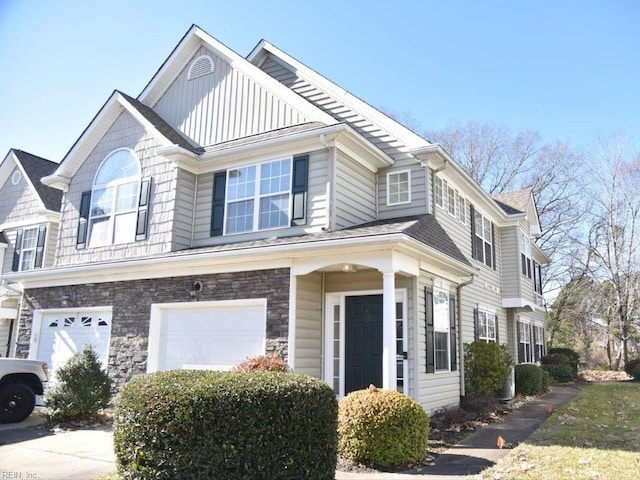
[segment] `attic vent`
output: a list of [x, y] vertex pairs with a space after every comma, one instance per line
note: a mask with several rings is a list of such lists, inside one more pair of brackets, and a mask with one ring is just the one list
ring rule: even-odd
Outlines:
[[211, 57], [207, 55], [203, 55], [196, 58], [192, 63], [189, 70], [188, 75], [188, 81], [208, 74], [214, 72], [214, 65], [213, 61]]

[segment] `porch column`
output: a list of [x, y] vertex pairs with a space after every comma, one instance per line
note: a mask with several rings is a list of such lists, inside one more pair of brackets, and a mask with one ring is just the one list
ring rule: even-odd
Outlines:
[[397, 390], [396, 332], [395, 272], [383, 272], [383, 337], [382, 373], [383, 389]]

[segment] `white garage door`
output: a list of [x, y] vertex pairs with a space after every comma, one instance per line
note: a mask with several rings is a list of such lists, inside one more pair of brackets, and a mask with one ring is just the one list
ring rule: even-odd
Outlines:
[[112, 314], [108, 311], [97, 311], [87, 312], [79, 311], [75, 312], [51, 313], [43, 313], [41, 318], [40, 335], [37, 341], [37, 351], [36, 358], [45, 361], [49, 364], [53, 379], [55, 379], [56, 370], [66, 362], [73, 354], [82, 351], [85, 344], [92, 344], [104, 368], [107, 369]]
[[221, 370], [227, 370], [249, 357], [265, 354], [266, 324], [266, 299], [250, 300], [210, 302], [201, 302], [189, 304], [158, 304], [152, 306], [149, 341], [148, 371], [193, 368]]

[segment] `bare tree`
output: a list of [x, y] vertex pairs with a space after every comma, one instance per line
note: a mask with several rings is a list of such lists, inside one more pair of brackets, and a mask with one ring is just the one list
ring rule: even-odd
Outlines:
[[[630, 151], [630, 143], [628, 139], [612, 138], [601, 140], [597, 148], [592, 149], [590, 163], [592, 170], [590, 188], [584, 192], [593, 199], [587, 218], [588, 232], [584, 246], [586, 250], [584, 265], [590, 275], [604, 286], [606, 306], [602, 313], [609, 327], [610, 335], [609, 348], [611, 352], [611, 340], [618, 339], [621, 344], [621, 358], [628, 362], [628, 342], [637, 332], [639, 326], [638, 315], [638, 305], [640, 301], [640, 154]], [[617, 370], [620, 360], [619, 356], [612, 366]]]

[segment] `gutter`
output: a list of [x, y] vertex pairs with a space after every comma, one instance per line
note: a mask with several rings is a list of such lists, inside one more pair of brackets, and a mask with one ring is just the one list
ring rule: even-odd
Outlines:
[[462, 325], [462, 305], [461, 290], [474, 282], [476, 274], [472, 274], [468, 281], [458, 284], [456, 292], [457, 292], [458, 322], [459, 341], [460, 361], [459, 363], [460, 367], [460, 395], [461, 397], [465, 396], [465, 381], [464, 358], [464, 347]]

